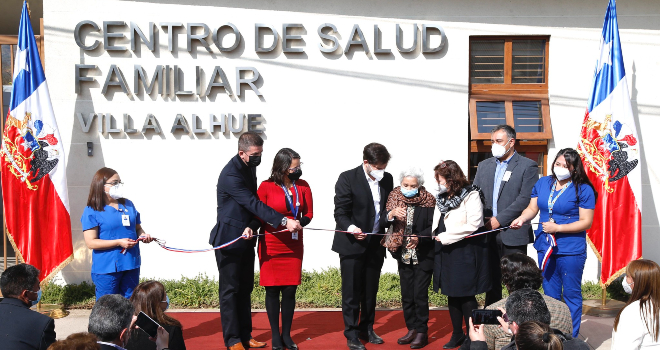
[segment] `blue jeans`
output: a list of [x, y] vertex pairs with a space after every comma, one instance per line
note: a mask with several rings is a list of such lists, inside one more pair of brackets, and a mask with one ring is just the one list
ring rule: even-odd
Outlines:
[[[586, 260], [586, 252], [576, 255], [559, 255], [555, 254], [551, 255], [548, 261], [546, 269], [543, 275], [543, 287], [545, 294], [553, 298], [561, 301], [563, 296], [564, 301], [567, 305], [571, 313], [573, 328], [573, 337], [577, 338], [580, 329], [583, 299], [581, 289], [581, 282]], [[538, 257], [540, 262], [543, 258], [543, 252], [539, 252]]]
[[140, 268], [135, 269], [105, 274], [92, 273], [91, 276], [96, 288], [96, 300], [98, 300], [101, 296], [109, 294], [119, 294], [128, 299], [132, 294], [134, 289], [139, 283]]

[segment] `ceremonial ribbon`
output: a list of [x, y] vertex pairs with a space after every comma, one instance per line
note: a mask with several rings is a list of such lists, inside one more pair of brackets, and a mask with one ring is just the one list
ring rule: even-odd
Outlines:
[[[548, 247], [545, 252], [543, 260], [539, 264], [539, 268], [544, 272], [550, 257], [556, 247], [557, 247], [555, 235], [551, 233], [546, 233], [546, 242], [548, 242]], [[549, 222], [555, 223], [555, 221], [552, 217], [554, 205], [557, 200], [563, 193], [567, 189], [571, 182], [568, 182], [557, 195], [558, 196], [554, 197], [555, 190], [557, 183], [556, 181], [552, 186], [552, 190], [548, 200]]]

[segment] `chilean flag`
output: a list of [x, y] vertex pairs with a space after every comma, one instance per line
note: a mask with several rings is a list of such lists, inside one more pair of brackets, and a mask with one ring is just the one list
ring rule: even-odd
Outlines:
[[615, 0], [610, 0], [605, 17], [593, 84], [582, 128], [578, 149], [587, 173], [598, 193], [593, 224], [587, 233], [591, 246], [601, 262], [601, 272], [600, 283], [606, 286], [623, 273], [628, 262], [642, 257], [641, 220], [642, 201], [641, 192], [641, 170], [640, 157], [641, 145], [638, 141], [636, 126], [631, 106], [619, 35]]
[[45, 283], [73, 259], [72, 235], [66, 178], [65, 154], [50, 100], [49, 92], [32, 28], [26, 1], [22, 10], [14, 68], [12, 89], [8, 115], [2, 137], [2, 148], [0, 152], [0, 163], [5, 220], [9, 238], [20, 261], [33, 265], [40, 270], [40, 282]]

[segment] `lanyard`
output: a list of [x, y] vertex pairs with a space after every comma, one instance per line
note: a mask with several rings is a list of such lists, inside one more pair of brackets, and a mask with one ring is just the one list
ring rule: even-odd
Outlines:
[[294, 219], [298, 220], [298, 214], [300, 205], [297, 187], [294, 180], [293, 185], [293, 186], [296, 198], [296, 202], [294, 206], [293, 200], [289, 192], [283, 184], [281, 186], [285, 194], [285, 197], [290, 206]]
[[550, 196], [548, 200], [549, 222], [550, 222], [554, 223], [555, 221], [552, 217], [553, 209], [554, 205], [558, 198], [559, 198], [572, 182], [572, 181], [568, 182], [557, 195], [558, 196], [554, 197], [555, 189], [557, 184], [556, 180], [552, 187], [552, 190]]

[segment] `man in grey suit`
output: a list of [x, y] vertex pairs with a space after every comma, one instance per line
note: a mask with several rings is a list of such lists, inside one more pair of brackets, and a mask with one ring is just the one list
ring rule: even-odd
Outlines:
[[[498, 125], [491, 132], [492, 152], [494, 156], [479, 163], [474, 182], [483, 192], [485, 199], [484, 210], [485, 230], [490, 230], [508, 226], [516, 219], [529, 204], [533, 187], [538, 179], [538, 166], [536, 162], [520, 155], [515, 151], [516, 133], [512, 127], [507, 125]], [[527, 244], [533, 242], [533, 234], [531, 225], [527, 224], [516, 230], [508, 229], [489, 234], [490, 260], [492, 283], [493, 287], [491, 291], [487, 292], [485, 304], [489, 305], [502, 299], [500, 261], [501, 257], [518, 252], [527, 254]]]

